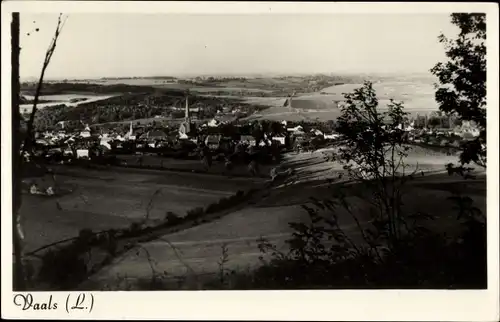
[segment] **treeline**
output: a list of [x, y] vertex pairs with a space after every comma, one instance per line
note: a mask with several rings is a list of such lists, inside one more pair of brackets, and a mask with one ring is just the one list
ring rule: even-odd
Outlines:
[[[63, 94], [75, 92], [89, 92], [99, 94], [133, 93], [143, 93], [145, 92], [152, 93], [160, 91], [159, 89], [149, 86], [141, 86], [122, 84], [106, 85], [79, 83], [44, 83], [42, 90], [42, 95], [50, 95]], [[34, 96], [36, 89], [36, 84], [32, 83], [21, 83], [21, 92], [25, 93], [25, 94]], [[162, 93], [173, 95], [184, 95], [183, 90], [169, 89], [161, 89]]]
[[215, 82], [220, 82], [237, 81], [246, 82], [247, 80], [247, 78], [243, 77], [216, 77], [210, 76], [208, 77], [197, 77], [196, 76], [195, 81], [202, 82], [210, 82], [208, 83]]
[[[35, 118], [35, 127], [38, 131], [51, 130], [57, 128], [57, 123], [61, 121], [75, 121], [90, 124], [116, 122], [147, 118], [158, 116], [177, 118], [181, 118], [185, 115], [183, 110], [172, 110], [172, 106], [183, 108], [185, 96], [175, 95], [153, 95], [146, 93], [138, 93], [136, 94], [126, 94], [99, 101], [84, 103], [74, 106], [59, 105], [46, 107], [37, 111]], [[215, 116], [218, 110], [229, 107], [231, 110], [237, 107], [245, 109], [247, 113], [252, 113], [256, 108], [241, 102], [240, 100], [211, 97], [204, 97], [191, 95], [189, 98], [191, 108], [199, 108], [199, 112], [194, 114], [201, 118], [211, 118]]]
[[200, 94], [209, 95], [223, 96], [246, 97], [286, 97], [289, 95], [288, 92], [283, 91], [278, 91], [268, 92], [255, 90], [253, 91], [242, 88], [240, 91], [232, 90], [215, 90], [207, 92], [207, 91], [200, 92]]
[[435, 113], [431, 113], [431, 115], [427, 116], [418, 116], [414, 118], [414, 128], [423, 128], [425, 127], [430, 128], [446, 128], [451, 129], [462, 125], [462, 120], [455, 116], [440, 115]]
[[104, 80], [115, 80], [128, 79], [126, 80], [133, 79], [145, 79], [164, 80], [175, 80], [178, 78], [171, 76], [149, 76], [141, 77], [135, 76], [137, 77], [103, 77], [99, 79]]

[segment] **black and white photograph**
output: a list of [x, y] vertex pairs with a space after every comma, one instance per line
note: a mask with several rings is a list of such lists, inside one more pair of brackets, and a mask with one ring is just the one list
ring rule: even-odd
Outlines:
[[[2, 19], [2, 205], [2, 237], [2, 267], [8, 270], [6, 299], [13, 317], [38, 310], [84, 311], [105, 310], [106, 302], [93, 297], [118, 291], [142, 294], [204, 294], [198, 291], [307, 291], [461, 290], [490, 292], [498, 300], [498, 266], [498, 149], [498, 82], [498, 33], [498, 5], [465, 3], [444, 5], [440, 10], [405, 11], [404, 3], [391, 12], [391, 3], [380, 4], [381, 10], [345, 10], [347, 4], [322, 3], [329, 10], [308, 10], [305, 3], [265, 3], [253, 6], [250, 2], [234, 11], [197, 11], [153, 10], [123, 10], [99, 10], [99, 1], [88, 12], [83, 2], [75, 7], [51, 2], [54, 8], [20, 10], [12, 3]], [[487, 137], [494, 149], [487, 152]]]

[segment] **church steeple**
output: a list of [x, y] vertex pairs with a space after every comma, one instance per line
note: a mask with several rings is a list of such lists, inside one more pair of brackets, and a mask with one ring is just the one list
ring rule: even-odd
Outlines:
[[185, 121], [188, 122], [190, 121], [189, 104], [189, 93], [188, 91], [186, 95], [185, 106]]
[[185, 119], [186, 133], [190, 133], [191, 131], [191, 123], [189, 107], [189, 91], [186, 92], [185, 111]]
[[184, 122], [180, 125], [179, 132], [181, 136], [186, 137], [191, 131], [191, 123], [189, 107], [189, 91], [186, 91], [185, 108], [185, 118]]

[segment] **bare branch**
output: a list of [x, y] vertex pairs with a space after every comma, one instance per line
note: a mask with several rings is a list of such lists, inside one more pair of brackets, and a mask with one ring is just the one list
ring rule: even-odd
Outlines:
[[55, 32], [50, 44], [46, 52], [40, 76], [34, 97], [33, 106], [27, 126], [27, 133], [23, 147], [21, 155], [23, 155], [27, 152], [31, 152], [33, 137], [34, 120], [43, 84], [45, 73], [50, 63], [53, 54], [57, 45], [57, 42], [67, 19], [67, 17], [62, 20], [62, 13], [58, 16], [58, 20]]
[[173, 250], [175, 255], [180, 262], [190, 271], [193, 276], [197, 277], [197, 274], [192, 267], [189, 266], [182, 258], [179, 253], [182, 252], [176, 248], [170, 241], [163, 237], [164, 238], [157, 238], [160, 240], [168, 244], [172, 249]]

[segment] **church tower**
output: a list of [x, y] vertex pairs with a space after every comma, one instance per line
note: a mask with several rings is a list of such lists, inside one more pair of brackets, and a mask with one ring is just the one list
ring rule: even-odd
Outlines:
[[185, 109], [185, 121], [184, 121], [186, 128], [186, 133], [189, 133], [191, 129], [190, 127], [191, 123], [189, 107], [189, 93], [186, 94]]
[[292, 108], [292, 100], [295, 95], [295, 91], [290, 95], [289, 95], [285, 102], [283, 106], [285, 107]]
[[186, 93], [185, 108], [185, 118], [179, 128], [179, 133], [183, 138], [187, 138], [189, 134], [193, 130], [191, 127], [191, 121], [189, 107], [189, 92]]

